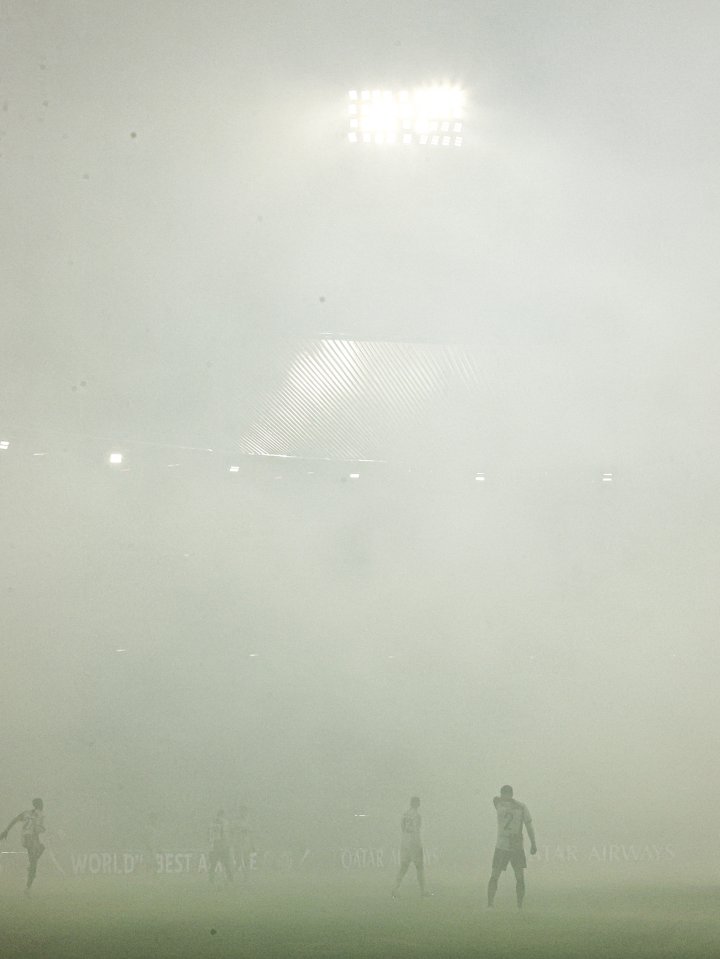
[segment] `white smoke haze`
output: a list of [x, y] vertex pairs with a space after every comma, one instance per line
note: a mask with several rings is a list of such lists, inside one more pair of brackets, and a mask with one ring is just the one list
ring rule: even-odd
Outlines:
[[[483, 865], [494, 840], [492, 798], [506, 781], [532, 809], [540, 842], [577, 847], [590, 871], [595, 846], [671, 847], [655, 875], [703, 877], [716, 856], [718, 605], [717, 301], [719, 140], [716, 105], [720, 11], [712, 3], [474, 2], [367, 4], [263, 2], [10, 2], [3, 7], [0, 40], [0, 263], [4, 320], [0, 326], [0, 462], [3, 671], [2, 816], [12, 816], [37, 794], [72, 849], [134, 849], [151, 811], [168, 848], [202, 848], [208, 822], [220, 806], [236, 820], [247, 805], [261, 843], [293, 850], [392, 847], [409, 796], [421, 795], [428, 847], [442, 849], [444, 869]], [[465, 143], [455, 151], [354, 148], [345, 141], [346, 90], [442, 81], [460, 82], [468, 96]], [[430, 380], [421, 361], [375, 375], [373, 407], [353, 404], [354, 369], [345, 369], [347, 393], [329, 402], [330, 382], [307, 379], [330, 419], [302, 446], [314, 423], [281, 406], [293, 387], [293, 362], [324, 334], [361, 344], [404, 343], [471, 357], [475, 380]], [[261, 435], [270, 401], [298, 428], [284, 459], [244, 455], [242, 438]], [[333, 451], [341, 440], [379, 462], [340, 461]], [[411, 378], [424, 382], [425, 402], [400, 408]], [[125, 452], [123, 470], [106, 463], [114, 448]]]

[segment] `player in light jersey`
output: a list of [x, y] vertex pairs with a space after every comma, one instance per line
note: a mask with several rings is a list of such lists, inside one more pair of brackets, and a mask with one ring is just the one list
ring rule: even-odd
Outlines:
[[32, 809], [20, 812], [0, 835], [0, 840], [6, 839], [10, 830], [19, 822], [21, 823], [22, 844], [27, 851], [29, 860], [26, 889], [26, 893], [29, 894], [36, 875], [38, 862], [45, 848], [40, 839], [40, 835], [45, 832], [43, 806], [43, 800], [35, 797], [32, 801]]
[[213, 883], [218, 863], [223, 865], [227, 881], [233, 881], [233, 871], [232, 858], [229, 840], [229, 823], [225, 816], [224, 810], [220, 809], [211, 823], [210, 832], [211, 847], [208, 858], [209, 881]]
[[401, 862], [392, 893], [393, 898], [399, 898], [399, 887], [411, 863], [415, 863], [416, 873], [422, 897], [427, 896], [425, 888], [423, 850], [421, 836], [421, 817], [419, 812], [420, 802], [419, 797], [415, 796], [410, 799], [410, 806], [401, 818]]
[[491, 876], [488, 886], [488, 908], [492, 908], [500, 875], [507, 868], [508, 862], [512, 865], [516, 879], [517, 908], [522, 909], [525, 892], [524, 871], [527, 865], [523, 841], [523, 826], [526, 829], [531, 843], [530, 853], [535, 856], [537, 849], [534, 830], [530, 813], [527, 807], [513, 798], [512, 786], [506, 785], [502, 787], [500, 796], [493, 799], [497, 814], [498, 834], [493, 859]]
[[242, 879], [246, 881], [254, 864], [253, 859], [256, 855], [249, 809], [246, 805], [240, 805], [238, 815], [232, 829], [234, 841], [236, 867]]

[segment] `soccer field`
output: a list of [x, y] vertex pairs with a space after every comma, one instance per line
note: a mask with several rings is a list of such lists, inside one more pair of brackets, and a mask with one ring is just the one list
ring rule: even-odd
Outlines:
[[364, 957], [511, 957], [515, 959], [578, 957], [712, 957], [720, 953], [720, 915], [717, 888], [708, 886], [611, 885], [530, 889], [526, 911], [517, 913], [509, 882], [500, 890], [495, 911], [485, 911], [481, 884], [436, 884], [433, 897], [421, 901], [410, 882], [400, 901], [391, 900], [386, 883], [345, 876], [337, 882], [304, 878], [265, 880], [254, 885], [214, 886], [183, 882], [129, 883], [119, 879], [39, 883], [33, 899], [24, 899], [21, 887], [4, 880], [0, 892], [3, 919], [0, 934], [0, 956], [15, 957], [132, 959], [136, 957], [308, 957], [313, 956]]

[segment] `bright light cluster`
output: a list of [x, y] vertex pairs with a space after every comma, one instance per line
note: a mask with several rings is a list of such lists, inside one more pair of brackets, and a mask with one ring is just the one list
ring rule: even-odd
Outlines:
[[351, 90], [348, 95], [349, 142], [388, 145], [398, 144], [411, 145], [415, 144], [446, 147], [460, 147], [463, 140], [464, 93], [459, 87], [450, 85], [435, 85], [397, 93], [386, 90]]

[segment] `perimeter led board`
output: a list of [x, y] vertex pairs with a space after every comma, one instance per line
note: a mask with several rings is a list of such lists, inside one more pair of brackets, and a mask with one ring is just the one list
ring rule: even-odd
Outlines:
[[349, 125], [348, 142], [353, 143], [388, 145], [458, 147], [462, 146], [465, 96], [460, 87], [449, 85], [435, 85], [397, 92], [386, 90], [351, 90], [348, 94], [347, 112]]

